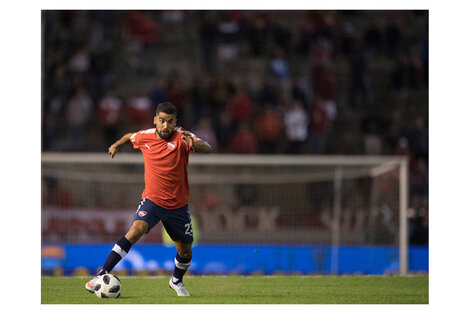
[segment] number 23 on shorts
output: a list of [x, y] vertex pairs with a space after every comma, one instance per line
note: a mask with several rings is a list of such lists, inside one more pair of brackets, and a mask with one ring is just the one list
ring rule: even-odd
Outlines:
[[186, 225], [185, 223], [185, 235], [188, 235], [193, 236], [193, 231], [191, 223], [187, 223]]

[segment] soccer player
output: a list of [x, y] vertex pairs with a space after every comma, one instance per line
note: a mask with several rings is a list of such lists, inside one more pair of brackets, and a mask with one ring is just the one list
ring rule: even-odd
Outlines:
[[117, 241], [97, 276], [87, 282], [85, 287], [88, 291], [93, 292], [95, 283], [99, 276], [110, 272], [115, 266], [129, 251], [132, 245], [136, 243], [143, 235], [148, 233], [160, 220], [174, 242], [177, 250], [173, 275], [170, 279], [169, 286], [176, 291], [178, 296], [190, 296], [183, 282], [183, 276], [191, 264], [193, 235], [191, 219], [188, 207], [189, 195], [187, 172], [188, 159], [190, 150], [205, 153], [211, 153], [211, 147], [207, 142], [198, 138], [193, 134], [176, 125], [177, 109], [171, 102], [163, 102], [158, 105], [154, 119], [155, 128], [139, 131], [135, 133], [128, 133], [109, 147], [108, 152], [113, 158], [121, 145], [131, 142], [135, 149], [140, 149], [143, 155], [145, 171], [145, 185], [139, 205], [133, 217], [133, 222], [128, 232], [122, 238]]

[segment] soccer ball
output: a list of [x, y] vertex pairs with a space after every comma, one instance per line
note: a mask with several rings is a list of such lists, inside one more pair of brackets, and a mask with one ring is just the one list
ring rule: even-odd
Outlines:
[[117, 298], [120, 296], [122, 287], [121, 283], [119, 279], [116, 275], [110, 274], [104, 274], [99, 277], [95, 284], [94, 291], [97, 297], [102, 298]]

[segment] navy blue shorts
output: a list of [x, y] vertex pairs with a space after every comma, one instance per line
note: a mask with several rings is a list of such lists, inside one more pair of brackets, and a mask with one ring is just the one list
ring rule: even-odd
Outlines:
[[150, 200], [145, 198], [140, 200], [139, 206], [133, 217], [133, 222], [136, 220], [142, 220], [147, 222], [149, 224], [147, 234], [160, 220], [173, 241], [180, 241], [184, 243], [188, 243], [193, 242], [193, 233], [189, 209], [187, 204], [181, 208], [175, 209], [166, 209], [159, 206]]

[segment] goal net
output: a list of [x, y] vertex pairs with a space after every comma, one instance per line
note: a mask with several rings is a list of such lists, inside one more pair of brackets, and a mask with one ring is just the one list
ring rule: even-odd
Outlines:
[[[200, 244], [227, 244], [326, 245], [333, 247], [333, 260], [339, 246], [397, 246], [400, 252], [400, 274], [407, 273], [407, 236], [406, 213], [408, 184], [406, 159], [398, 157], [346, 156], [331, 156], [201, 155], [191, 154], [188, 171], [190, 189], [190, 210], [194, 223], [196, 240]], [[130, 225], [130, 219], [137, 208], [144, 185], [144, 169], [142, 156], [138, 153], [121, 153], [112, 158], [105, 154], [78, 154], [42, 153], [42, 241], [48, 243], [94, 243], [113, 242], [125, 233]], [[149, 242], [161, 242], [165, 240], [160, 222], [142, 241]]]

